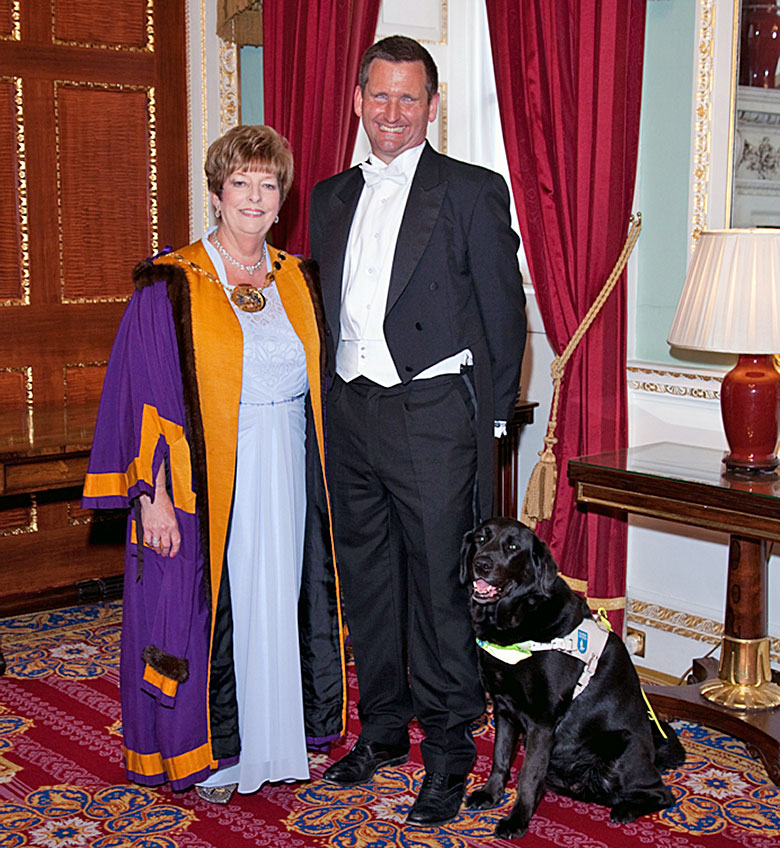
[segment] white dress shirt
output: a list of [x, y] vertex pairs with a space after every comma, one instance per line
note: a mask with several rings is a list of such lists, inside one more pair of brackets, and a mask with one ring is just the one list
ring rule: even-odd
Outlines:
[[[401, 382], [384, 336], [383, 326], [396, 244], [412, 181], [424, 147], [420, 144], [400, 154], [387, 165], [373, 156], [362, 165], [365, 184], [357, 205], [351, 228], [345, 257], [340, 314], [341, 333], [336, 355], [336, 371], [347, 382], [358, 376], [363, 376], [385, 387], [393, 386]], [[435, 364], [414, 378], [421, 379], [444, 373], [458, 373], [462, 364], [471, 364], [472, 356], [468, 349]]]

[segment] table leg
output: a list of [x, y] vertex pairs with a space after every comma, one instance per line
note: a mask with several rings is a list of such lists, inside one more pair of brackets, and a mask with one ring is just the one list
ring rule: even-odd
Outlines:
[[780, 706], [780, 687], [771, 683], [770, 642], [767, 632], [767, 550], [765, 541], [732, 535], [730, 541], [725, 623], [717, 678], [701, 684], [701, 692], [704, 697], [717, 704], [735, 709], [748, 711], [770, 709]]
[[679, 718], [690, 720], [719, 729], [744, 741], [751, 755], [762, 761], [774, 783], [780, 785], [780, 700], [780, 687], [771, 682], [767, 628], [767, 557], [766, 542], [733, 535], [730, 540], [726, 609], [721, 657], [717, 678], [687, 686], [648, 686], [645, 690], [655, 710], [665, 719]]
[[494, 515], [518, 518], [518, 493], [519, 465], [517, 453], [519, 442], [520, 427], [511, 424], [507, 425], [507, 434], [499, 439], [494, 439], [494, 466], [495, 470], [494, 487]]

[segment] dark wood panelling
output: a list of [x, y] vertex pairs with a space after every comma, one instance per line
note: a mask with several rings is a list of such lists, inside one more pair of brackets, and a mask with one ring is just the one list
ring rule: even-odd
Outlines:
[[32, 529], [33, 517], [30, 497], [26, 495], [15, 498], [7, 498], [7, 508], [0, 510], [0, 538], [27, 533]]
[[[3, 543], [3, 580], [0, 598], [0, 615], [4, 614], [4, 597], [30, 595], [33, 581], [41, 588], [70, 586], [83, 580], [108, 577], [121, 571], [122, 559], [123, 521], [111, 528], [110, 534], [103, 534], [105, 544], [90, 544], [95, 534], [94, 524], [73, 525], [68, 523], [67, 502], [58, 501], [49, 503], [39, 503], [37, 509], [37, 532], [0, 537]], [[44, 587], [40, 587], [41, 579], [36, 571], [45, 570], [47, 579]]]
[[70, 437], [79, 436], [83, 433], [88, 435], [94, 430], [96, 408], [95, 401], [99, 398], [106, 370], [104, 364], [79, 367], [66, 367], [64, 377], [66, 395], [65, 402], [65, 417], [67, 429]]
[[66, 404], [69, 411], [69, 417], [74, 414], [74, 410], [84, 406], [93, 401], [102, 386], [105, 373], [105, 363], [97, 363], [80, 366], [66, 366], [64, 372], [66, 391]]
[[0, 36], [5, 37], [11, 37], [13, 30], [13, 19], [12, 12], [13, 4], [12, 0], [0, 0]]
[[[104, 370], [118, 323], [132, 290], [131, 268], [158, 245], [184, 245], [189, 239], [185, 0], [25, 0], [20, 5], [20, 39], [1, 37], [13, 31], [12, 3], [0, 0], [0, 209], [0, 393], [0, 442], [11, 459], [4, 465], [0, 485], [0, 527], [17, 531], [0, 536], [0, 615], [5, 598], [13, 595], [15, 606], [41, 591], [60, 590], [79, 581], [116, 574], [122, 568], [121, 539], [79, 513], [77, 506]], [[22, 303], [19, 215], [21, 193], [17, 157], [17, 114], [20, 102], [23, 119], [24, 168], [21, 189], [27, 202], [29, 304]], [[20, 532], [34, 515], [34, 532]], [[13, 78], [21, 78], [21, 96], [14, 87]], [[32, 377], [32, 398], [28, 391], [28, 375]]]
[[[30, 419], [26, 383], [26, 374], [24, 370], [4, 370], [0, 366], [0, 425], [2, 429], [2, 438], [9, 444], [27, 444], [29, 440]], [[0, 479], [0, 494], [3, 490], [3, 481]]]
[[[149, 101], [151, 94], [143, 90], [108, 90], [85, 86], [57, 85], [56, 102], [62, 253], [62, 284], [64, 300], [97, 299], [128, 294], [127, 256], [142, 257], [148, 254], [152, 237], [150, 223], [151, 204], [149, 191], [151, 156], [150, 152]], [[95, 257], [100, 255], [100, 274], [95, 274]], [[120, 245], [122, 250], [105, 250], [106, 245]]]
[[20, 370], [2, 370], [2, 366], [0, 366], [0, 409], [5, 410], [26, 409], [26, 393], [24, 377], [24, 373]]
[[143, 48], [146, 44], [147, 38], [146, 34], [147, 4], [146, 0], [124, 0], [118, 3], [108, 3], [103, 0], [55, 0], [53, 27], [55, 38], [61, 41], [99, 45]]
[[15, 101], [16, 88], [13, 81], [8, 79], [0, 79], [0, 162], [4, 163], [5, 178], [0, 183], [0, 209], [6, 210], [5, 214], [0, 215], [0, 301], [21, 298], [22, 294], [21, 263], [21, 200], [18, 196], [17, 183], [18, 166], [17, 151], [17, 119]]

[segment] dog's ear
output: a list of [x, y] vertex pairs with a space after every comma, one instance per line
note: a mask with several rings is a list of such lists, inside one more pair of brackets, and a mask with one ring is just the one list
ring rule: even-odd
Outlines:
[[541, 591], [544, 596], [549, 596], [558, 574], [557, 566], [548, 547], [544, 542], [534, 535], [532, 550], [532, 556]]
[[469, 575], [469, 564], [474, 552], [474, 530], [467, 532], [464, 536], [461, 544], [460, 567], [460, 580], [463, 585], [468, 581]]

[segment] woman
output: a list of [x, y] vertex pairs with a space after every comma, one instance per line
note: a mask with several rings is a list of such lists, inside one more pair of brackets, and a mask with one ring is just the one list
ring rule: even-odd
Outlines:
[[338, 598], [323, 480], [322, 355], [320, 308], [308, 265], [264, 243], [292, 182], [293, 162], [288, 142], [268, 127], [237, 126], [209, 147], [205, 169], [217, 223], [197, 244], [143, 262], [135, 270], [136, 289], [121, 323], [108, 366], [85, 488], [84, 506], [94, 508], [132, 507], [128, 522], [121, 666], [121, 688], [125, 765], [129, 779], [151, 786], [168, 780], [175, 790], [195, 785], [206, 800], [227, 803], [234, 790], [254, 792], [266, 781], [307, 779], [306, 736], [322, 741], [338, 737], [344, 730], [345, 690]]

